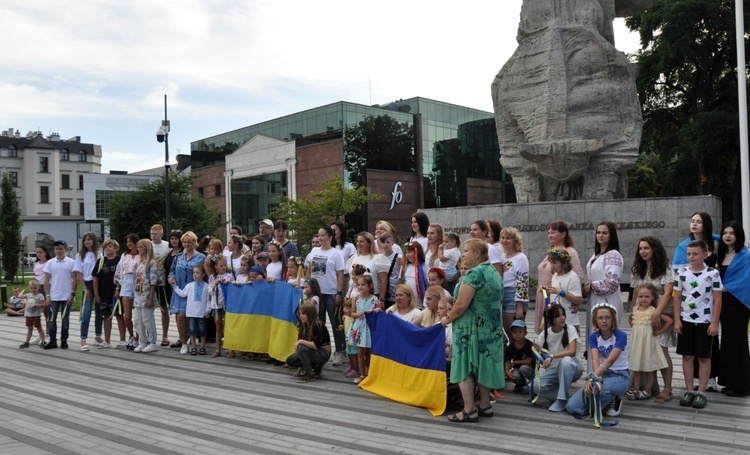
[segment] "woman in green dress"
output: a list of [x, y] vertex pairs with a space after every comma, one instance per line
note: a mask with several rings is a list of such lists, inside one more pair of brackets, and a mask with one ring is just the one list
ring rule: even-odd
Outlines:
[[[452, 422], [477, 422], [480, 417], [492, 417], [494, 413], [490, 401], [490, 389], [503, 389], [505, 384], [504, 365], [504, 335], [502, 325], [502, 301], [503, 289], [502, 278], [495, 268], [488, 262], [488, 246], [483, 240], [471, 239], [465, 243], [463, 260], [470, 269], [462, 279], [460, 285], [455, 291], [456, 301], [449, 315], [441, 320], [442, 325], [453, 323], [453, 349], [451, 365], [450, 382], [459, 384], [464, 403], [464, 410], [448, 418]], [[475, 385], [479, 386], [480, 397], [479, 407], [475, 402]]]

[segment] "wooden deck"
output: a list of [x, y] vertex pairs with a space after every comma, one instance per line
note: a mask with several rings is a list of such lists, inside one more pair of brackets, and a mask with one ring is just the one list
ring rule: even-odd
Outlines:
[[0, 398], [4, 421], [0, 429], [0, 454], [94, 454], [297, 453], [301, 454], [356, 453], [473, 454], [496, 453], [523, 454], [651, 453], [698, 454], [750, 453], [750, 398], [729, 398], [719, 393], [710, 394], [707, 409], [680, 408], [677, 398], [685, 391], [678, 357], [674, 382], [676, 399], [663, 405], [650, 401], [626, 402], [616, 427], [595, 429], [590, 420], [577, 420], [565, 413], [552, 413], [507, 389], [504, 398], [494, 405], [495, 417], [472, 424], [451, 424], [443, 417], [432, 417], [426, 410], [403, 405], [362, 391], [340, 374], [343, 368], [327, 366], [320, 381], [298, 385], [288, 369], [239, 359], [181, 356], [175, 349], [163, 348], [156, 353], [142, 354], [113, 349], [78, 351], [78, 314], [71, 314], [71, 348], [67, 350], [17, 349], [26, 334], [23, 318], [0, 317], [0, 369], [5, 391]]

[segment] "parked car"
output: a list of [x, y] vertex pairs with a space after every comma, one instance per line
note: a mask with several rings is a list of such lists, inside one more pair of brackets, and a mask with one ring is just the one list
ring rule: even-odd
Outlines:
[[37, 256], [36, 252], [28, 252], [24, 254], [23, 259], [23, 264], [26, 265], [34, 265], [37, 261]]

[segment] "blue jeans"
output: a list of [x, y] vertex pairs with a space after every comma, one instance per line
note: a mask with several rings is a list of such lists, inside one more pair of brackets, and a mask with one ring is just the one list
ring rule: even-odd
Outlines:
[[[206, 319], [197, 317], [188, 317], [189, 325], [189, 336], [202, 337], [206, 337], [207, 333]], [[153, 310], [150, 315], [153, 319]]]
[[[86, 340], [88, 336], [94, 294], [93, 289], [93, 281], [85, 281], [85, 287], [90, 297], [89, 299], [85, 299], [80, 314], [80, 321], [81, 325], [80, 330], [82, 340]], [[94, 308], [95, 316], [95, 335], [100, 338], [102, 334], [103, 315], [101, 310], [98, 305]]]
[[320, 300], [320, 310], [318, 314], [320, 320], [325, 324], [326, 320], [326, 312], [330, 319], [333, 332], [336, 352], [345, 352], [345, 341], [344, 332], [338, 329], [339, 324], [336, 320], [335, 311], [335, 295], [331, 294], [322, 294]]
[[[603, 377], [603, 387], [600, 396], [600, 400], [602, 409], [606, 408], [616, 396], [624, 394], [627, 391], [629, 379], [629, 374], [628, 370], [608, 370]], [[572, 415], [585, 416], [589, 414], [589, 407], [584, 400], [584, 388], [581, 388], [571, 397], [566, 406], [566, 410]]]
[[69, 334], [69, 323], [70, 305], [66, 305], [66, 301], [50, 301], [50, 313], [47, 321], [49, 338], [50, 342], [56, 342], [57, 328], [57, 315], [59, 310], [63, 312], [61, 332], [61, 341], [67, 341]]
[[540, 374], [541, 386], [535, 378], [534, 383], [534, 391], [543, 397], [551, 401], [560, 400], [567, 400], [569, 396], [568, 392], [572, 383], [578, 380], [582, 375], [583, 371], [577, 360], [571, 357], [563, 357], [556, 367], [547, 370]]

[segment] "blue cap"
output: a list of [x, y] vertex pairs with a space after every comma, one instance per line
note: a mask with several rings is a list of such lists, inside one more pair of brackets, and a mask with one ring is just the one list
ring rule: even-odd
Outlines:
[[262, 267], [258, 265], [255, 265], [250, 268], [250, 271], [255, 272], [265, 277], [264, 272]]
[[53, 244], [53, 246], [63, 246], [67, 248], [68, 244], [63, 240], [56, 240]]
[[526, 323], [522, 320], [514, 320], [511, 325], [511, 328], [517, 327], [526, 329], [527, 328]]

